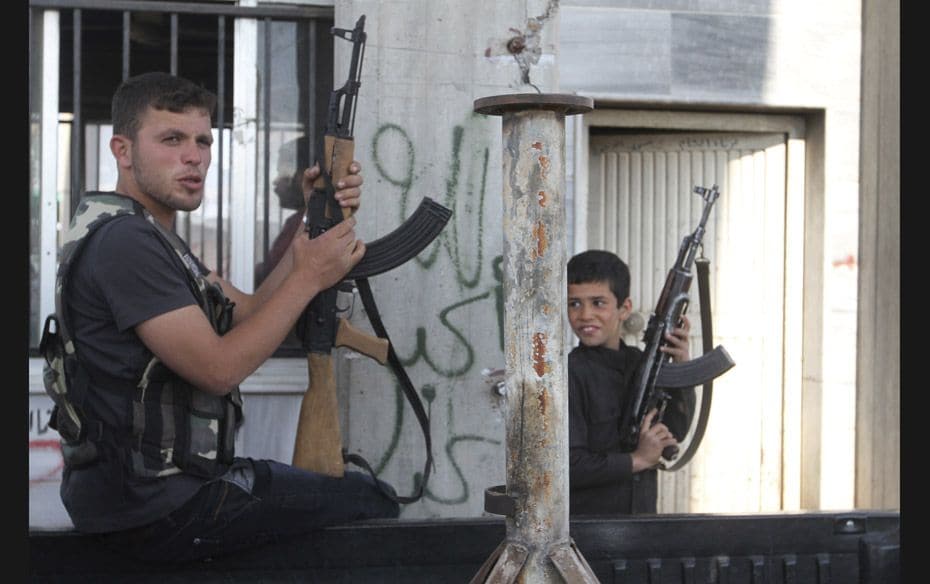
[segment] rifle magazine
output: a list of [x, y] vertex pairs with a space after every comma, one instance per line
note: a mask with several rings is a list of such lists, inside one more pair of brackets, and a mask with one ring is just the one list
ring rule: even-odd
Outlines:
[[365, 278], [385, 272], [410, 260], [418, 254], [437, 237], [445, 226], [452, 214], [451, 210], [429, 198], [425, 197], [411, 216], [394, 231], [366, 245], [366, 253], [360, 262], [347, 274], [346, 279]]
[[683, 363], [668, 363], [661, 368], [656, 378], [656, 386], [668, 389], [681, 389], [703, 384], [718, 377], [733, 367], [735, 363], [724, 348], [718, 345], [714, 350], [699, 357]]

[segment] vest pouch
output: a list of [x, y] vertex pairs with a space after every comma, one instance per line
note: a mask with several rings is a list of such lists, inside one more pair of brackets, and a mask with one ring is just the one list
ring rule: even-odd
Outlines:
[[[98, 450], [96, 444], [88, 438], [88, 423], [79, 412], [87, 382], [78, 363], [75, 355], [68, 353], [65, 349], [56, 314], [50, 314], [46, 320], [38, 349], [45, 359], [43, 370], [43, 384], [46, 392], [52, 399], [54, 403], [49, 426], [59, 433], [61, 451], [64, 463], [70, 467], [75, 468], [95, 462], [98, 458]], [[95, 426], [94, 439], [99, 439], [102, 433], [99, 423]]]
[[227, 398], [206, 393], [183, 383], [179, 383], [186, 386], [189, 406], [186, 412], [187, 421], [184, 439], [177, 442], [186, 446], [176, 451], [175, 462], [187, 472], [201, 476], [212, 477], [223, 473], [232, 461], [233, 451], [233, 442], [235, 435], [235, 413], [230, 402]]
[[[63, 461], [68, 467], [75, 468], [97, 462], [99, 455], [95, 441], [100, 440], [103, 433], [101, 424], [86, 421], [83, 416], [79, 415], [76, 407], [68, 400], [64, 396], [60, 396], [52, 410], [48, 426], [58, 432], [60, 437], [60, 445]], [[44, 376], [49, 377], [48, 369]]]
[[[130, 452], [133, 474], [142, 477], [160, 477], [180, 473], [181, 469], [176, 465], [175, 457], [177, 446], [177, 428], [178, 408], [184, 405], [176, 403], [175, 393], [166, 381], [157, 379], [158, 375], [146, 376], [146, 383], [137, 389], [136, 396], [132, 403], [133, 431]], [[149, 368], [146, 373], [151, 373], [153, 368]]]
[[60, 444], [63, 461], [71, 468], [78, 468], [95, 462], [99, 457], [98, 449], [95, 443], [89, 440], [85, 440], [76, 443], [72, 443], [62, 439]]
[[83, 422], [77, 411], [69, 400], [68, 389], [68, 378], [66, 374], [66, 353], [61, 335], [59, 333], [60, 328], [55, 314], [51, 314], [46, 319], [39, 346], [39, 350], [45, 360], [43, 368], [43, 382], [45, 391], [55, 404], [51, 424], [53, 429], [57, 430], [63, 439], [76, 443], [83, 439]]
[[83, 423], [74, 406], [67, 400], [66, 393], [59, 393], [57, 389], [48, 389], [64, 385], [61, 372], [53, 367], [46, 365], [43, 372], [43, 379], [46, 389], [46, 393], [53, 399], [54, 405], [49, 423], [50, 427], [58, 432], [62, 439], [74, 443], [83, 441]]
[[234, 424], [238, 413], [230, 398], [212, 395], [197, 389], [171, 372], [158, 359], [153, 359], [137, 389], [133, 405], [133, 446], [131, 450], [133, 472], [138, 476], [153, 477], [166, 476], [183, 472], [206, 478], [212, 478], [224, 473], [234, 454], [235, 427], [232, 433], [228, 432], [229, 420]]

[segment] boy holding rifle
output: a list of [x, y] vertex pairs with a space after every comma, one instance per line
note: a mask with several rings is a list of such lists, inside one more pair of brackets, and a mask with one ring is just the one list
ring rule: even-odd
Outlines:
[[[675, 391], [664, 413], [663, 422], [652, 423], [658, 412], [655, 408], [647, 414], [641, 427], [637, 447], [630, 453], [620, 448], [620, 421], [631, 381], [643, 351], [622, 341], [622, 326], [632, 313], [629, 267], [610, 251], [590, 250], [575, 255], [568, 263], [568, 315], [570, 324], [580, 343], [568, 356], [569, 403], [570, 513], [574, 515], [589, 514], [639, 514], [656, 512], [657, 490], [657, 469], [664, 448], [676, 445], [684, 437], [695, 401], [694, 388]], [[675, 362], [689, 361], [688, 336], [691, 324], [683, 315], [681, 325], [666, 335], [667, 345], [660, 349]]]

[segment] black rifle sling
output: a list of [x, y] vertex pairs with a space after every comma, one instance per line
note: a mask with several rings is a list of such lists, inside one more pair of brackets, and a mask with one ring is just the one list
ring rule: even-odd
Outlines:
[[[382, 490], [390, 498], [400, 503], [412, 503], [421, 498], [430, 474], [433, 463], [429, 422], [426, 412], [416, 391], [404, 368], [395, 352], [382, 321], [367, 278], [357, 278], [355, 282], [370, 322], [377, 336], [388, 341], [388, 361], [417, 417], [424, 436], [427, 457], [424, 467], [422, 478], [416, 486], [416, 492], [410, 496], [397, 496]], [[344, 459], [366, 469], [373, 478], [377, 478], [369, 463], [359, 455], [345, 452]]]
[[[713, 340], [709, 277], [709, 260], [702, 256], [695, 260], [698, 279], [698, 287], [700, 298], [700, 306], [702, 330], [703, 354], [710, 353], [713, 349]], [[684, 453], [668, 467], [664, 467], [663, 470], [674, 471], [685, 465], [692, 458], [701, 442], [707, 425], [711, 403], [713, 379], [710, 379], [703, 384], [700, 409], [693, 437]]]

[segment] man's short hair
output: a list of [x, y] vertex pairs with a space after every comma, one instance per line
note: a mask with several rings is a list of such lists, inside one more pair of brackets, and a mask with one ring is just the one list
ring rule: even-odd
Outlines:
[[567, 267], [568, 284], [581, 284], [601, 282], [607, 282], [611, 291], [616, 296], [618, 305], [629, 297], [631, 278], [628, 266], [614, 253], [604, 250], [587, 250], [572, 257], [569, 261]]
[[182, 113], [192, 108], [204, 110], [212, 117], [216, 103], [216, 97], [214, 93], [186, 79], [163, 72], [148, 72], [126, 79], [115, 91], [111, 106], [111, 120], [113, 124], [113, 133], [134, 138], [140, 126], [140, 118], [149, 107], [159, 110], [165, 110], [175, 113]]

